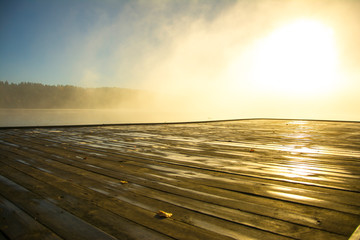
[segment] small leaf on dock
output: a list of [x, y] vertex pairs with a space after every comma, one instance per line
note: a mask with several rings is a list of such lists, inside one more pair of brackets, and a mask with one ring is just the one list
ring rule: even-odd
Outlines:
[[157, 212], [157, 215], [158, 217], [169, 218], [173, 215], [172, 213], [168, 213], [164, 211], [160, 210]]

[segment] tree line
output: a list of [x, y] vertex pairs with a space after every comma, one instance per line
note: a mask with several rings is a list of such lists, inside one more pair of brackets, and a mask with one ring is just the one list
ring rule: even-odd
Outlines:
[[90, 88], [85, 88], [67, 85], [46, 85], [38, 83], [25, 82], [19, 83], [10, 83], [6, 81], [0, 81], [0, 108], [38, 108], [47, 109], [51, 108], [66, 109], [74, 108], [81, 109], [106, 108], [135, 107], [142, 103], [145, 99], [150, 97], [150, 94], [144, 91], [112, 87]]

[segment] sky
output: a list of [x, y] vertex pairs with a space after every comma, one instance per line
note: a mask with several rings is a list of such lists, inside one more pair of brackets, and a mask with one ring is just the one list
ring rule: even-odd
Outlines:
[[347, 120], [360, 121], [360, 50], [358, 46], [360, 41], [360, 1], [354, 0], [225, 0], [219, 1], [191, 0], [136, 0], [130, 1], [108, 0], [0, 0], [0, 80], [13, 83], [34, 82], [52, 85], [72, 85], [84, 87], [117, 87], [149, 90], [159, 93], [158, 108], [167, 109], [181, 109], [214, 118], [234, 118], [267, 117]]

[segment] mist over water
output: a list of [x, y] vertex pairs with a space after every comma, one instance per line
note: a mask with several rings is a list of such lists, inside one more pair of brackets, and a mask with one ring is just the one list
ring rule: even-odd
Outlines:
[[[90, 125], [140, 123], [161, 123], [202, 121], [225, 120], [235, 119], [258, 118], [263, 118], [262, 114], [250, 114], [246, 115], [232, 114], [226, 115], [219, 113], [208, 111], [187, 111], [181, 110], [177, 111], [173, 109], [171, 110], [139, 109], [0, 109], [0, 127], [35, 126], [52, 126], [75, 125]], [[357, 116], [349, 114], [344, 118], [337, 118], [336, 114], [326, 116], [313, 114], [311, 118], [297, 118], [301, 119], [344, 120], [354, 121]], [[280, 118], [289, 119], [288, 114], [276, 112], [272, 115], [267, 115], [267, 118]]]
[[[72, 75], [63, 77], [71, 85], [86, 87], [101, 87], [105, 86], [135, 89], [151, 92], [151, 97], [145, 97], [129, 108], [60, 110], [4, 110], [0, 110], [0, 125], [38, 125], [93, 124], [141, 122], [165, 122], [252, 118], [285, 118], [339, 120], [360, 120], [360, 111], [356, 103], [360, 103], [360, 55], [358, 49], [360, 38], [360, 1], [254, 1], [225, 1], [217, 4], [206, 1], [188, 1], [184, 3], [173, 1], [154, 2], [150, 1], [137, 1], [125, 2], [121, 12], [108, 12], [100, 7], [91, 27], [82, 32], [77, 31], [68, 38], [65, 54], [71, 53], [69, 60]], [[322, 31], [325, 35], [315, 35]]]
[[195, 121], [199, 121], [204, 120], [201, 115], [196, 117], [195, 114], [191, 117], [174, 112], [160, 112], [135, 109], [0, 109], [0, 127], [29, 126], [51, 126], [74, 125], [111, 124], [140, 123], [157, 123]]
[[[179, 11], [179, 16], [173, 18], [163, 13], [171, 10], [172, 4], [168, 3], [161, 6], [149, 5], [149, 13], [144, 14], [141, 27], [153, 27], [148, 39], [133, 35], [135, 44], [127, 48], [128, 63], [137, 67], [133, 70], [128, 72], [129, 78], [133, 79], [132, 86], [155, 92], [156, 96], [148, 107], [148, 111], [177, 112], [180, 119], [213, 119], [250, 118], [254, 117], [359, 120], [360, 112], [354, 103], [360, 100], [359, 96], [351, 89], [360, 89], [360, 72], [352, 67], [360, 57], [351, 50], [358, 48], [355, 39], [360, 40], [360, 31], [350, 26], [359, 26], [360, 18], [357, 13], [360, 8], [360, 4], [355, 1], [290, 1], [237, 1], [226, 6], [210, 17], [203, 14], [194, 15]], [[329, 42], [320, 42], [322, 37], [326, 39], [328, 35], [318, 37], [309, 26], [303, 32], [288, 35], [279, 40], [282, 45], [295, 40], [289, 48], [293, 53], [288, 55], [284, 54], [285, 49], [275, 49], [273, 55], [265, 56], [270, 59], [258, 68], [255, 57], [260, 45], [278, 31], [301, 18], [325, 26], [327, 32], [331, 33], [334, 38]], [[205, 4], [201, 2], [189, 4], [191, 9], [200, 9]], [[327, 65], [326, 61], [329, 57], [328, 51], [333, 51], [334, 62]], [[315, 51], [328, 43], [330, 47], [322, 52]], [[278, 55], [284, 55], [285, 60], [276, 59]], [[310, 34], [302, 39], [301, 34]], [[142, 46], [142, 52], [138, 51], [138, 46]], [[309, 41], [308, 46], [300, 43]], [[159, 41], [156, 45], [150, 39]], [[255, 79], [260, 72], [261, 79]], [[278, 78], [282, 78], [282, 82], [278, 83]]]
[[[129, 73], [141, 88], [161, 92], [155, 105], [167, 110], [178, 109], [204, 114], [204, 119], [210, 115], [215, 118], [272, 117], [333, 119], [359, 119], [359, 112], [354, 105], [354, 100], [359, 98], [353, 94], [348, 94], [350, 89], [359, 89], [358, 70], [347, 68], [360, 57], [351, 52], [351, 48], [357, 48], [354, 39], [360, 39], [359, 31], [348, 32], [344, 27], [356, 24], [355, 20], [359, 18], [355, 12], [360, 6], [354, 2], [334, 1], [320, 1], [315, 4], [310, 1], [238, 1], [208, 20], [204, 17], [184, 15], [177, 21], [161, 21], [162, 15], [143, 17], [152, 22], [161, 22], [153, 34], [161, 39], [159, 46], [147, 46], [143, 55], [130, 58], [130, 62], [135, 61], [140, 70]], [[253, 71], [262, 72], [266, 69], [255, 69], [253, 64], [257, 43], [285, 25], [302, 18], [320, 21], [334, 31], [338, 61], [341, 69], [328, 80], [329, 74], [325, 72], [316, 72], [316, 78], [309, 73], [302, 73], [304, 67], [300, 65], [314, 58], [313, 49], [303, 49], [309, 52], [306, 59], [297, 66], [291, 66], [294, 71], [286, 75], [288, 83], [286, 85], [301, 85], [301, 80], [293, 84], [293, 78], [299, 78], [299, 73], [314, 80], [303, 79], [305, 86], [301, 86], [304, 90], [300, 95], [289, 90], [281, 92], [281, 86], [274, 86], [273, 79], [282, 74], [263, 76], [262, 83], [253, 80]], [[323, 59], [319, 58], [316, 64], [320, 65]], [[330, 65], [325, 71], [333, 72]], [[282, 70], [286, 71], [288, 66], [284, 65]], [[149, 6], [154, 12], [157, 7]], [[277, 66], [277, 70], [281, 72], [281, 66]], [[293, 45], [294, 49], [302, 46]], [[285, 63], [294, 60], [289, 58]], [[312, 70], [311, 66], [304, 70]], [[318, 80], [322, 84], [315, 84]]]

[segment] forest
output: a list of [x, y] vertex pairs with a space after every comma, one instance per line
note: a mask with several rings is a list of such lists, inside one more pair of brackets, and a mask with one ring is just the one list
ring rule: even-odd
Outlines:
[[68, 85], [46, 85], [38, 83], [25, 82], [19, 83], [10, 83], [6, 81], [0, 81], [0, 108], [23, 108], [46, 109], [86, 109], [109, 108], [131, 108], [136, 107], [151, 97], [150, 93], [144, 91], [112, 87], [90, 88], [85, 88]]

